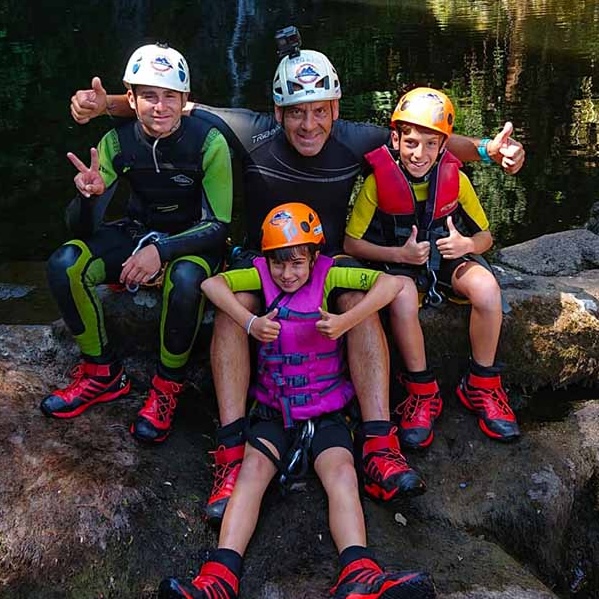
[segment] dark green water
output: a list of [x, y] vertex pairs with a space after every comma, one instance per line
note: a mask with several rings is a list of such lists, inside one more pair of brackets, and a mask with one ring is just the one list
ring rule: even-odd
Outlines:
[[416, 83], [444, 87], [458, 106], [458, 131], [476, 134], [498, 130], [504, 119], [511, 119], [528, 151], [527, 166], [517, 178], [504, 177], [498, 169], [476, 169], [473, 175], [492, 222], [499, 245], [506, 245], [546, 233], [583, 224], [597, 189], [597, 123], [599, 116], [596, 55], [599, 42], [599, 3], [588, 0], [480, 0], [326, 1], [288, 0], [275, 3], [259, 0], [196, 2], [173, 0], [165, 3], [125, 1], [72, 3], [68, 2], [38, 3], [3, 0], [0, 10], [1, 187], [0, 260], [43, 259], [67, 236], [62, 220], [63, 209], [72, 192], [73, 169], [64, 156], [68, 149], [85, 154], [111, 124], [105, 119], [85, 127], [75, 126], [68, 114], [69, 97], [76, 88], [88, 87], [91, 75], [100, 73], [109, 89], [121, 90], [120, 78], [128, 54], [141, 43], [163, 38], [182, 51], [191, 63], [194, 98], [208, 103], [270, 110], [269, 85], [277, 61], [271, 36], [277, 28], [293, 22], [301, 29], [305, 46], [320, 49], [329, 55], [341, 73], [344, 94], [342, 116], [385, 122], [400, 90], [406, 85]]
[[69, 118], [69, 98], [76, 89], [88, 87], [93, 74], [101, 75], [108, 90], [122, 91], [121, 76], [128, 54], [147, 41], [166, 40], [185, 54], [192, 67], [192, 98], [209, 104], [242, 106], [271, 111], [270, 84], [277, 60], [272, 36], [277, 28], [293, 23], [300, 28], [305, 46], [326, 52], [340, 71], [344, 95], [341, 112], [343, 117], [386, 123], [400, 91], [415, 83], [445, 88], [458, 108], [457, 131], [477, 135], [498, 131], [506, 118], [514, 122], [517, 138], [526, 144], [528, 160], [518, 177], [507, 177], [497, 168], [471, 167], [470, 172], [492, 223], [498, 245], [508, 245], [546, 233], [583, 225], [596, 198], [598, 145], [599, 95], [596, 84], [599, 37], [599, 3], [595, 0], [417, 0], [386, 1], [283, 0], [277, 3], [258, 0], [140, 2], [131, 0], [37, 3], [6, 0], [0, 1], [0, 211], [0, 265], [13, 281], [29, 284], [30, 269], [12, 264], [17, 261], [43, 262], [53, 249], [69, 237], [63, 223], [63, 210], [73, 193], [74, 169], [64, 156], [69, 149], [84, 156], [112, 124], [106, 117], [80, 127]]

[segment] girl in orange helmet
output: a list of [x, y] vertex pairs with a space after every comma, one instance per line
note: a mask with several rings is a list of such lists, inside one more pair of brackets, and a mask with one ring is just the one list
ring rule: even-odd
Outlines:
[[[254, 259], [253, 267], [222, 273], [204, 282], [201, 287], [209, 299], [259, 342], [256, 383], [251, 394], [257, 402], [252, 414], [247, 444], [239, 476], [224, 514], [218, 546], [195, 579], [189, 582], [169, 577], [160, 584], [160, 599], [221, 597], [227, 599], [237, 599], [242, 559], [257, 523], [262, 498], [270, 482], [278, 472], [280, 485], [298, 475], [299, 466], [307, 465], [309, 456], [328, 496], [331, 534], [340, 554], [341, 574], [331, 593], [335, 599], [422, 599], [435, 597], [434, 585], [429, 574], [417, 571], [391, 572], [381, 568], [366, 545], [366, 532], [353, 456], [353, 441], [343, 410], [354, 397], [353, 387], [347, 376], [343, 359], [342, 336], [353, 326], [391, 301], [403, 288], [401, 279], [372, 270], [334, 266], [334, 260], [319, 253], [324, 240], [321, 222], [314, 210], [302, 203], [287, 203], [273, 209], [264, 220], [261, 231], [261, 245], [265, 256]], [[328, 295], [338, 287], [368, 291], [363, 299], [350, 310], [342, 314], [328, 313]], [[234, 293], [241, 290], [261, 292], [264, 308], [261, 314], [252, 314], [237, 299]], [[424, 491], [424, 483], [417, 473], [406, 465], [405, 484], [412, 487], [416, 481]]]

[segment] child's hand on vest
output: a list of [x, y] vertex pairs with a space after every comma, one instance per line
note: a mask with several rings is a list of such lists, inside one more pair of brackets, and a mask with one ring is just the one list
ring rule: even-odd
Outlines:
[[430, 253], [430, 242], [428, 241], [417, 242], [418, 228], [414, 225], [412, 225], [412, 231], [407, 241], [398, 250], [398, 259], [394, 262], [416, 265], [422, 265], [426, 263]]
[[262, 342], [271, 342], [277, 339], [279, 335], [281, 327], [280, 323], [275, 319], [279, 311], [275, 308], [269, 313], [254, 320], [251, 326], [250, 333], [253, 337]]
[[438, 239], [436, 243], [438, 249], [444, 259], [456, 259], [461, 257], [468, 253], [472, 250], [472, 242], [470, 237], [463, 236], [457, 229], [453, 223], [452, 217], [448, 215], [446, 223], [449, 233], [448, 237]]
[[319, 307], [319, 311], [321, 315], [321, 319], [316, 322], [316, 328], [326, 338], [333, 340], [337, 339], [345, 333], [347, 329], [344, 327], [342, 315], [331, 314]]

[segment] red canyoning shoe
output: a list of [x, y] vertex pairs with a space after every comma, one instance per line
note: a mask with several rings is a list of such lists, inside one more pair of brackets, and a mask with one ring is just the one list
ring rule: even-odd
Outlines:
[[428, 447], [432, 442], [434, 437], [433, 426], [435, 421], [442, 412], [442, 400], [437, 382], [434, 378], [426, 383], [416, 382], [402, 376], [399, 380], [405, 387], [408, 394], [406, 399], [395, 409], [394, 414], [398, 418], [399, 435], [401, 447], [413, 449]]
[[227, 448], [223, 445], [219, 446], [213, 453], [215, 462], [215, 471], [213, 487], [204, 512], [208, 521], [215, 525], [219, 524], [223, 517], [226, 506], [234, 488], [241, 466], [244, 455], [245, 447], [244, 443]]
[[426, 484], [422, 477], [413, 469], [409, 466], [401, 451], [396, 429], [394, 426], [387, 436], [367, 436], [364, 442], [362, 454], [364, 481], [364, 490], [373, 498], [388, 501], [401, 496], [416, 496], [426, 492]]
[[40, 408], [44, 415], [59, 418], [72, 418], [77, 416], [94, 404], [112, 401], [128, 393], [131, 385], [122, 365], [117, 363], [107, 364], [99, 364], [83, 361], [70, 372], [74, 380], [65, 388], [56, 390], [41, 401]]
[[167, 578], [160, 583], [158, 593], [158, 599], [238, 599], [239, 580], [231, 570], [219, 562], [209, 561], [204, 564], [196, 578], [192, 582], [181, 581], [175, 578]]
[[487, 436], [500, 441], [511, 441], [517, 439], [520, 435], [518, 424], [514, 413], [509, 404], [509, 399], [501, 383], [501, 378], [499, 374], [492, 376], [479, 376], [470, 372], [463, 377], [456, 390], [456, 394], [463, 405], [477, 414], [479, 427]]
[[350, 563], [343, 569], [335, 586], [331, 589], [330, 593], [333, 599], [434, 599], [436, 595], [433, 579], [428, 573], [415, 571], [403, 571], [395, 572], [383, 570], [377, 563], [369, 559], [359, 559]]
[[134, 438], [141, 442], [154, 443], [163, 442], [171, 432], [173, 416], [181, 393], [183, 389], [183, 384], [154, 375], [148, 397], [138, 414], [136, 420], [131, 424], [130, 431]]

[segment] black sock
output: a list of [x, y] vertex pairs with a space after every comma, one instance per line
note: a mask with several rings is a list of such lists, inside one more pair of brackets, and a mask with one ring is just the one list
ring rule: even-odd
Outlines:
[[370, 549], [366, 547], [358, 546], [354, 545], [346, 548], [340, 553], [339, 558], [339, 562], [342, 569], [350, 563], [359, 559], [370, 559], [374, 561], [374, 557]]
[[241, 576], [243, 561], [243, 557], [234, 550], [225, 548], [220, 548], [212, 551], [210, 558], [211, 560], [222, 564], [232, 571], [239, 580]]
[[434, 381], [435, 378], [434, 375], [430, 369], [427, 369], [423, 371], [413, 372], [406, 372], [406, 378], [412, 382], [419, 383], [428, 383]]
[[83, 354], [82, 357], [85, 362], [99, 366], [109, 366], [109, 373], [106, 375], [94, 375], [94, 379], [100, 379], [108, 381], [116, 376], [122, 368], [122, 363], [116, 358], [112, 352], [108, 353], [103, 353], [99, 356], [90, 356]]
[[156, 373], [162, 378], [178, 383], [183, 383], [185, 379], [186, 367], [172, 368], [166, 366], [160, 362], [158, 362]]
[[469, 369], [471, 373], [477, 376], [484, 377], [493, 377], [498, 375], [501, 371], [500, 365], [487, 366], [483, 366], [479, 364], [471, 357]]
[[246, 438], [245, 433], [245, 418], [240, 418], [225, 426], [218, 428], [216, 432], [217, 445], [224, 445], [227, 449], [245, 443]]
[[362, 424], [362, 432], [364, 436], [386, 436], [390, 434], [392, 428], [395, 426], [392, 422], [384, 420], [374, 420], [372, 421], [367, 421]]
[[117, 364], [120, 368], [120, 361], [118, 361], [112, 351], [104, 351], [98, 356], [93, 356], [82, 354], [82, 357], [85, 362], [91, 363], [97, 365], [110, 365]]

